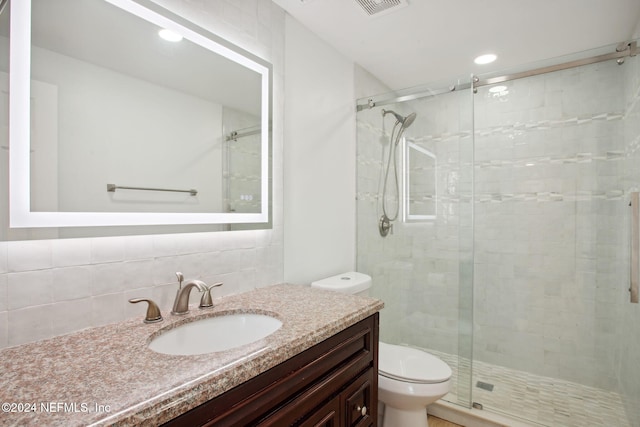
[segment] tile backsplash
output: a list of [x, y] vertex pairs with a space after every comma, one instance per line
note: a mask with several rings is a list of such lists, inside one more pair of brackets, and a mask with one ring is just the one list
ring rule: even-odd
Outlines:
[[[108, 237], [83, 239], [46, 240], [0, 243], [0, 251], [3, 260], [0, 275], [0, 343], [3, 347], [16, 345], [144, 314], [144, 306], [127, 303], [128, 298], [141, 297], [151, 298], [165, 309], [171, 306], [177, 286], [176, 271], [182, 271], [187, 279], [198, 278], [208, 283], [223, 281], [225, 286], [216, 289], [215, 296], [236, 293], [282, 281], [282, 244], [279, 229], [267, 230], [146, 236]], [[193, 303], [199, 297], [194, 292]]]
[[[176, 271], [182, 271], [187, 279], [197, 278], [209, 283], [222, 280], [224, 286], [216, 289], [216, 296], [240, 292], [282, 281], [282, 239], [278, 228], [267, 230], [185, 234], [7, 242], [0, 243], [0, 251], [3, 261], [0, 276], [0, 345], [10, 346], [117, 321], [131, 317], [144, 315], [144, 306], [128, 304], [128, 298], [145, 297], [153, 299], [165, 309], [171, 306], [177, 287]], [[194, 292], [193, 303], [199, 297]]]

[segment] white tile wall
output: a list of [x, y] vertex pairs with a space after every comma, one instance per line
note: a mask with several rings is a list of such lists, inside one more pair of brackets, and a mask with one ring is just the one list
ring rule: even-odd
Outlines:
[[235, 293], [283, 281], [282, 246], [282, 105], [284, 37], [284, 12], [269, 0], [157, 0], [156, 2], [272, 63], [274, 72], [273, 157], [273, 228], [266, 230], [48, 240], [0, 242], [0, 348], [51, 337], [89, 327], [115, 322], [134, 316], [144, 316], [144, 306], [129, 304], [127, 300], [134, 297], [151, 297], [162, 307], [169, 309], [175, 294], [176, 284], [175, 271], [182, 271], [186, 278], [198, 278], [208, 282], [225, 281], [224, 287], [218, 289], [218, 295]]

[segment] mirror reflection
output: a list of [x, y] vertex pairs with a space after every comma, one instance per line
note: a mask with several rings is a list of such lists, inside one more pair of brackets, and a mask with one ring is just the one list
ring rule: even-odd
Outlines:
[[[71, 226], [266, 222], [266, 157], [268, 141], [268, 102], [269, 68], [205, 37], [174, 17], [155, 5], [152, 23], [121, 8], [123, 4], [134, 5], [147, 3], [114, 0], [120, 7], [103, 0], [31, 0], [31, 34], [30, 129], [27, 167], [30, 171], [25, 178], [29, 193], [26, 217], [39, 220], [17, 225], [26, 227]], [[106, 219], [97, 223], [76, 223], [74, 214], [96, 213]], [[13, 161], [20, 144], [11, 139], [11, 178], [20, 165]], [[7, 66], [6, 62], [2, 66], [3, 93], [7, 91]], [[68, 218], [57, 223], [41, 222], [45, 219]], [[22, 221], [14, 221], [12, 205], [12, 226]], [[236, 214], [250, 214], [240, 219]]]

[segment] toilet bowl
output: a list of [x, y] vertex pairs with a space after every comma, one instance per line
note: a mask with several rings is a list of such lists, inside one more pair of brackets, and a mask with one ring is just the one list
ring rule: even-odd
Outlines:
[[423, 427], [428, 425], [426, 407], [448, 393], [451, 388], [451, 378], [452, 372], [449, 366], [439, 358], [419, 349], [379, 342], [379, 354], [378, 399], [385, 404], [383, 427], [407, 427], [418, 426]]
[[[448, 393], [451, 388], [451, 378], [452, 372], [449, 366], [439, 358], [424, 351], [415, 348], [390, 344], [379, 342], [379, 350], [378, 361], [379, 368], [378, 381], [378, 399], [384, 406], [383, 427], [423, 427], [428, 426], [427, 413], [426, 407]], [[362, 273], [348, 272], [311, 283], [312, 287], [359, 295], [368, 295], [371, 284], [371, 277]]]

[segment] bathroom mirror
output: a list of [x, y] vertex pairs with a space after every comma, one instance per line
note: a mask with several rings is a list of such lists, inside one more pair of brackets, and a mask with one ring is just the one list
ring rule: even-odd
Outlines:
[[403, 211], [405, 222], [432, 220], [436, 218], [437, 207], [436, 162], [436, 157], [434, 153], [412, 142], [405, 141], [403, 193], [404, 207]]
[[[0, 141], [9, 160], [9, 228], [208, 225], [215, 224], [266, 224], [269, 220], [269, 164], [271, 97], [271, 65], [148, 0], [22, 0], [11, 2], [9, 37], [9, 68], [0, 77], [5, 98], [9, 84], [9, 141]], [[160, 30], [169, 30], [169, 41], [160, 37]]]

